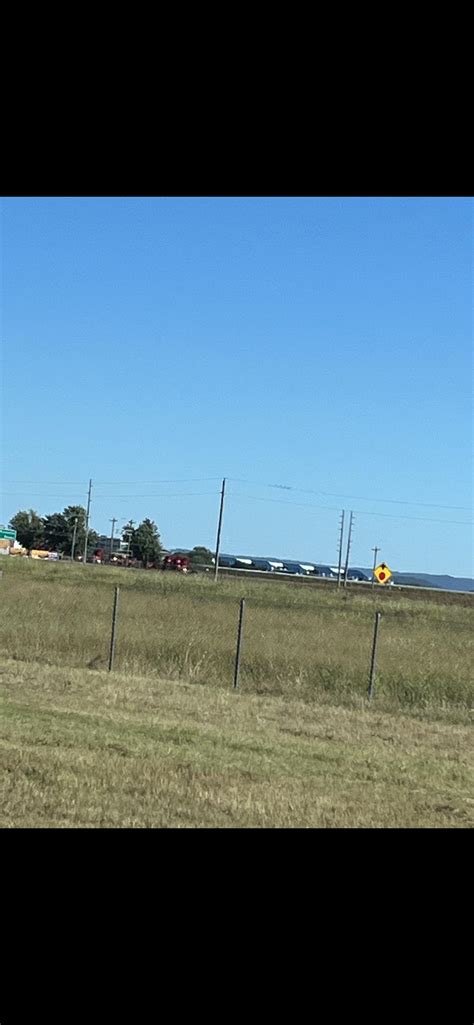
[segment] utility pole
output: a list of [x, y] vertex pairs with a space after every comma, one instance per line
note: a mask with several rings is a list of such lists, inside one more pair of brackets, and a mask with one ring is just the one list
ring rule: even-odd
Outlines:
[[84, 557], [83, 564], [86, 565], [87, 561], [87, 550], [89, 527], [89, 520], [91, 499], [92, 479], [90, 479], [89, 482], [88, 497], [86, 514], [85, 527]]
[[340, 588], [341, 578], [342, 554], [343, 546], [343, 538], [344, 524], [345, 512], [343, 509], [341, 515], [340, 527], [339, 548], [338, 563], [338, 567], [337, 588]]
[[127, 551], [127, 560], [131, 559], [130, 558], [130, 552], [131, 540], [133, 533], [133, 526], [135, 521], [131, 520], [129, 522], [130, 525], [127, 531], [128, 546]]
[[344, 589], [347, 585], [347, 575], [349, 563], [349, 555], [350, 551], [352, 534], [353, 516], [352, 510], [350, 513], [349, 528], [347, 544], [346, 557], [344, 572]]
[[76, 540], [77, 527], [78, 519], [79, 518], [75, 517], [74, 522], [73, 534], [71, 550], [71, 560], [73, 563], [74, 559], [74, 555]]
[[110, 542], [110, 555], [109, 562], [112, 558], [113, 552], [113, 550], [114, 530], [117, 519], [113, 517], [110, 521], [112, 524]]
[[374, 586], [375, 582], [375, 577], [374, 572], [377, 565], [377, 554], [379, 550], [379, 547], [375, 547], [371, 550], [374, 552], [373, 569], [372, 586]]
[[218, 576], [220, 545], [221, 530], [223, 514], [226, 478], [223, 478], [222, 485], [220, 503], [216, 543], [215, 563], [214, 578], [215, 583], [217, 580]]

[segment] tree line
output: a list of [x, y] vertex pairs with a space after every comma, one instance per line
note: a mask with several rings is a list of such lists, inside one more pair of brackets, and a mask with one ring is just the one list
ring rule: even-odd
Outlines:
[[[81, 506], [70, 505], [62, 511], [42, 517], [34, 509], [18, 511], [10, 520], [9, 527], [16, 530], [18, 543], [28, 550], [39, 549], [55, 551], [62, 555], [71, 555], [73, 544], [76, 557], [84, 553], [86, 530], [86, 509]], [[145, 518], [136, 528], [131, 521], [124, 525], [119, 536], [125, 542], [132, 558], [140, 561], [145, 565], [159, 561], [164, 550], [158, 528], [153, 520]], [[211, 562], [212, 554], [206, 547], [196, 546], [190, 554], [191, 562]], [[89, 527], [87, 539], [87, 556], [91, 557], [100, 546], [100, 538], [97, 532]]]

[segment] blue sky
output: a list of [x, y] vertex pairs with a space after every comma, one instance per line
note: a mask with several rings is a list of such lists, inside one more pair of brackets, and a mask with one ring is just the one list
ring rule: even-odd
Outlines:
[[[472, 575], [472, 238], [472, 204], [469, 198], [80, 198], [71, 198], [7, 198], [2, 201], [3, 441], [1, 522], [6, 523], [18, 509], [32, 507], [45, 514], [86, 498], [88, 478], [93, 480], [91, 523], [98, 531], [110, 532], [110, 520], [154, 518], [166, 546], [214, 545], [221, 477], [229, 478], [221, 550], [332, 562], [336, 557], [339, 510], [355, 509], [352, 565], [370, 565], [373, 545], [394, 569]], [[290, 485], [294, 491], [267, 486]]]

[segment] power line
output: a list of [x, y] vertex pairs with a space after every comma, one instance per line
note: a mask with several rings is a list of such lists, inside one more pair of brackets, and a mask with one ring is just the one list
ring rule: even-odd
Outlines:
[[136, 485], [152, 485], [164, 483], [183, 483], [200, 482], [217, 481], [221, 479], [218, 477], [208, 477], [204, 478], [192, 478], [170, 479], [160, 479], [149, 481], [97, 481], [98, 485], [106, 486], [125, 485], [135, 486]]
[[[2, 492], [2, 497], [21, 497], [26, 495], [30, 495], [30, 498], [35, 499], [41, 498], [54, 499], [63, 499], [67, 493], [63, 492], [52, 494], [47, 494], [35, 492], [34, 493], [28, 492], [18, 492], [16, 493]], [[70, 498], [83, 499], [82, 493], [75, 493], [67, 495]]]
[[[114, 492], [102, 493], [96, 491], [96, 500], [106, 501], [114, 499], [131, 502], [140, 499], [157, 499], [213, 496], [217, 491], [197, 492], [180, 492], [172, 493], [162, 492], [158, 493], [118, 494]], [[379, 511], [361, 510], [357, 509], [353, 511], [362, 516], [380, 517], [419, 522], [431, 522], [449, 525], [473, 526], [472, 521], [459, 521], [429, 517], [420, 517], [403, 514], [390, 514]], [[325, 504], [302, 502], [293, 502], [252, 495], [240, 494], [234, 491], [230, 497], [240, 499], [278, 504], [294, 507], [315, 508], [328, 511], [340, 511], [339, 506], [330, 506]], [[65, 496], [64, 492], [52, 494], [21, 492], [12, 493], [3, 491], [3, 498], [20, 497], [29, 494], [30, 500], [45, 499], [63, 500]], [[278, 487], [297, 492], [311, 494], [330, 494], [306, 489], [293, 488], [282, 485], [264, 485], [268, 487]], [[68, 494], [69, 503], [73, 498], [77, 501], [82, 499], [82, 495], [76, 494]], [[439, 506], [439, 508], [467, 509], [467, 507], [447, 506]], [[240, 479], [230, 478], [235, 482], [252, 483]], [[428, 503], [404, 503], [398, 504], [432, 505]], [[220, 478], [206, 478], [210, 480], [217, 480]], [[387, 502], [398, 501], [386, 499]], [[369, 500], [382, 501], [373, 498]]]
[[302, 493], [320, 495], [326, 495], [329, 497], [340, 497], [366, 501], [373, 501], [385, 503], [411, 505], [415, 506], [468, 511], [471, 511], [471, 507], [467, 507], [455, 505], [447, 505], [435, 503], [427, 503], [414, 501], [383, 498], [377, 498], [373, 495], [369, 496], [357, 496], [340, 493], [336, 493], [313, 489], [304, 489], [282, 484], [271, 484], [237, 478], [227, 478], [235, 482]]
[[[138, 485], [168, 483], [181, 483], [213, 481], [217, 481], [222, 478], [216, 476], [215, 477], [195, 478], [163, 479], [132, 481], [126, 481], [120, 480], [108, 481], [98, 480], [97, 483], [101, 485]], [[4, 478], [4, 482], [8, 484], [44, 485], [71, 486], [84, 486], [85, 480], [75, 481], [61, 481], [15, 480]]]
[[422, 522], [433, 522], [443, 524], [452, 524], [466, 526], [474, 526], [474, 522], [470, 521], [456, 521], [448, 519], [442, 519], [427, 517], [415, 517], [402, 514], [398, 515], [379, 512], [370, 512], [359, 510], [353, 510], [359, 515], [364, 515], [396, 519], [396, 520], [403, 519]]
[[[401, 514], [400, 515], [388, 514], [381, 512], [374, 512], [358, 510], [353, 511], [359, 515], [390, 518], [397, 519], [404, 519], [413, 520], [421, 522], [434, 522], [444, 524], [455, 524], [465, 526], [472, 526], [473, 524], [469, 521], [456, 521], [445, 519], [409, 516]], [[282, 500], [266, 498], [250, 495], [241, 495], [237, 493], [232, 493], [231, 498], [247, 499], [275, 504], [282, 504], [288, 507], [299, 507], [323, 509], [329, 511], [340, 511], [338, 507], [334, 507], [312, 503], [308, 503], [290, 502]]]
[[[96, 493], [95, 497], [103, 500], [116, 498], [119, 499], [124, 499], [132, 501], [137, 498], [176, 498], [192, 496], [214, 495], [219, 492], [213, 491], [204, 492], [155, 493], [135, 494], [126, 494], [122, 495], [114, 493]], [[65, 493], [50, 494], [23, 492], [13, 493], [3, 492], [3, 497], [20, 497], [29, 493], [32, 499], [42, 498], [57, 499], [64, 499]], [[71, 497], [81, 497], [78, 494]]]
[[132, 501], [139, 498], [177, 498], [195, 496], [217, 495], [220, 492], [214, 491], [209, 491], [207, 492], [198, 492], [162, 493], [128, 494], [121, 495], [116, 493], [96, 494], [96, 498], [105, 499], [117, 498], [118, 499], [124, 499]]
[[230, 497], [240, 499], [246, 499], [275, 504], [282, 504], [288, 507], [300, 507], [324, 509], [330, 511], [340, 511], [339, 507], [335, 507], [313, 503], [297, 502], [286, 502], [283, 500], [274, 499], [251, 495], [246, 495], [232, 492]]
[[13, 480], [4, 479], [4, 482], [8, 484], [19, 484], [47, 486], [72, 486], [83, 487], [85, 483], [84, 481], [43, 481]]
[[[358, 500], [391, 504], [409, 505], [428, 508], [434, 508], [469, 511], [471, 507], [422, 502], [411, 500], [401, 500], [390, 498], [378, 498], [373, 495], [369, 496], [356, 496], [343, 493], [335, 493], [317, 489], [305, 489], [283, 484], [277, 484], [239, 478], [228, 477], [229, 481], [295, 492], [305, 494], [312, 494], [333, 497], [344, 497]], [[133, 486], [154, 485], [164, 483], [182, 483], [220, 481], [221, 477], [158, 479], [148, 481], [97, 481], [97, 486]], [[3, 483], [10, 484], [41, 485], [63, 487], [69, 486], [84, 487], [84, 481], [33, 481], [11, 480], [5, 479]], [[6, 496], [15, 497], [23, 493], [5, 493]], [[129, 496], [132, 497], [148, 497], [147, 495]], [[44, 497], [56, 497], [46, 495]], [[162, 497], [153, 495], [151, 497]]]

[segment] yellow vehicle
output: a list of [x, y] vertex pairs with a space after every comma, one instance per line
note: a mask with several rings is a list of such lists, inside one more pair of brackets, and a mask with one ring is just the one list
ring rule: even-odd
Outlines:
[[42, 559], [48, 559], [49, 555], [49, 552], [44, 550], [30, 550], [30, 556], [31, 558]]
[[0, 539], [0, 550], [2, 554], [9, 555], [15, 555], [28, 556], [28, 550], [20, 545], [17, 541], [13, 541], [10, 539]]

